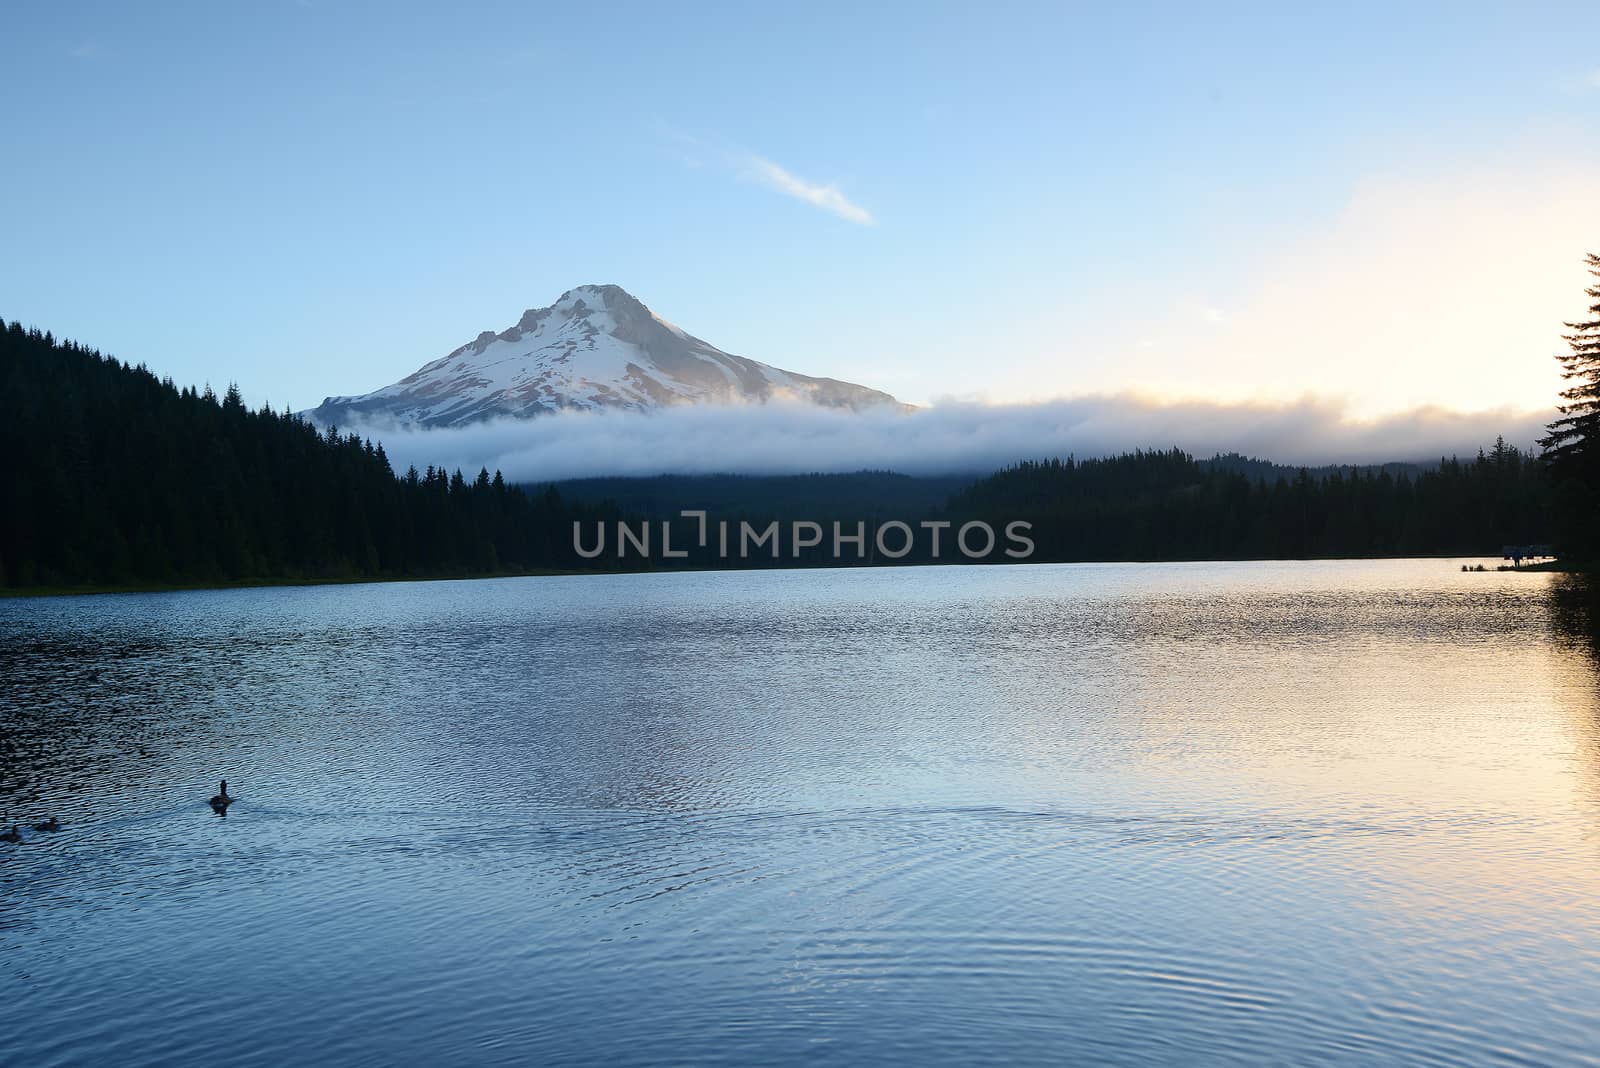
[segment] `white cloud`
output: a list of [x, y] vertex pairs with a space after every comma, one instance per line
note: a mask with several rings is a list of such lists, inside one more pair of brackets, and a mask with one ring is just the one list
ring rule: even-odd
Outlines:
[[850, 222], [866, 226], [876, 225], [877, 220], [871, 211], [849, 199], [836, 184], [822, 184], [805, 179], [770, 159], [727, 142], [690, 133], [659, 120], [656, 124], [656, 134], [663, 144], [686, 168], [695, 169], [704, 167], [708, 154], [714, 162], [719, 155], [723, 166], [736, 175], [784, 195], [811, 205]]
[[1228, 316], [1223, 309], [1204, 300], [1194, 299], [1179, 301], [1175, 310], [1183, 318], [1198, 318], [1214, 326], [1220, 326], [1228, 324]]
[[1198, 401], [1159, 403], [1131, 394], [1114, 394], [1028, 405], [947, 404], [907, 414], [892, 410], [862, 413], [795, 405], [672, 408], [653, 412], [568, 412], [525, 420], [500, 420], [453, 429], [417, 431], [348, 427], [382, 441], [396, 469], [433, 464], [472, 472], [483, 466], [521, 482], [604, 475], [644, 476], [665, 473], [733, 473], [770, 474], [889, 469], [911, 474], [991, 471], [1023, 459], [1073, 455], [1084, 457], [1139, 449], [1180, 447], [1202, 457], [1233, 451], [1284, 463], [1423, 461], [1453, 454], [1470, 456], [1502, 434], [1513, 444], [1529, 449], [1552, 414], [1504, 409], [1464, 413], [1424, 407], [1374, 420], [1355, 419], [1342, 401], [1309, 397], [1285, 404]]
[[876, 219], [870, 211], [848, 199], [836, 185], [826, 185], [810, 182], [798, 176], [771, 160], [753, 154], [746, 157], [742, 169], [747, 176], [775, 191], [810, 204], [848, 221], [861, 225], [875, 225]]

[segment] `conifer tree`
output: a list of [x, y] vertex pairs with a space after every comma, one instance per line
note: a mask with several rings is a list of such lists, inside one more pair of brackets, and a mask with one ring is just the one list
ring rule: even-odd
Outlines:
[[[1549, 434], [1539, 442], [1557, 484], [1562, 543], [1567, 552], [1589, 561], [1600, 557], [1600, 282], [1584, 290], [1591, 302], [1586, 321], [1565, 324], [1572, 332], [1563, 336], [1570, 350], [1557, 356], [1567, 387], [1561, 392], [1560, 416], [1548, 426]], [[1591, 254], [1586, 257], [1589, 273], [1600, 280], [1600, 255]]]

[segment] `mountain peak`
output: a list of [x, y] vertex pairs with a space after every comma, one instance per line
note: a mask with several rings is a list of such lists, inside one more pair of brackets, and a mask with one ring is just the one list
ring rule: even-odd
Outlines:
[[651, 310], [621, 287], [613, 284], [590, 284], [572, 288], [562, 293], [553, 304], [526, 310], [516, 325], [498, 336], [511, 341], [519, 340], [520, 335], [537, 329], [539, 324], [552, 317], [590, 317], [608, 313], [614, 325], [646, 318], [655, 318]]
[[561, 305], [580, 300], [584, 300], [592, 305], [596, 303], [605, 304], [618, 299], [639, 303], [635, 298], [620, 286], [613, 284], [586, 284], [569, 289], [557, 299], [556, 304]]
[[564, 409], [652, 409], [671, 405], [705, 403], [760, 403], [783, 400], [854, 409], [899, 404], [890, 395], [848, 382], [802, 375], [723, 351], [669, 323], [619, 285], [591, 284], [568, 289], [551, 305], [527, 310], [515, 325], [499, 333], [489, 331], [390, 386], [365, 395], [329, 398], [308, 414], [321, 423], [388, 422], [404, 425], [445, 426], [504, 416], [528, 417]]

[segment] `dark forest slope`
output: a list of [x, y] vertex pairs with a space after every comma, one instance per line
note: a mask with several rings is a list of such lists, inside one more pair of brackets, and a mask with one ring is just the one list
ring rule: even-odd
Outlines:
[[1213, 559], [1497, 554], [1503, 546], [1550, 541], [1551, 486], [1541, 463], [1503, 442], [1469, 462], [1449, 458], [1414, 475], [1379, 469], [1262, 478], [1219, 463], [1197, 461], [1179, 450], [1143, 452], [1102, 459], [1025, 462], [978, 482], [951, 500], [952, 516], [997, 521], [1019, 519], [1033, 521], [1040, 560]]
[[469, 483], [459, 471], [393, 474], [381, 446], [330, 430], [326, 435], [294, 416], [246, 408], [235, 389], [220, 397], [158, 379], [148, 371], [14, 323], [0, 332], [0, 449], [8, 461], [0, 489], [0, 585], [19, 586], [378, 577], [465, 573], [578, 566], [570, 547], [571, 520], [598, 518], [602, 510], [565, 504], [557, 492], [531, 496], [482, 471]]

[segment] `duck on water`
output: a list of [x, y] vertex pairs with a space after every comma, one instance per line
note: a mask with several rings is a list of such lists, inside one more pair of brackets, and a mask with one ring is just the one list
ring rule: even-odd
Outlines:
[[235, 800], [228, 794], [226, 779], [220, 782], [219, 792], [209, 800], [209, 804], [213, 810], [219, 813], [225, 813], [227, 808]]
[[[51, 833], [61, 830], [61, 825], [55, 817], [50, 817], [47, 821], [32, 824], [34, 831]], [[15, 844], [23, 841], [20, 831], [20, 826], [13, 825], [11, 829], [0, 834], [0, 842]]]

